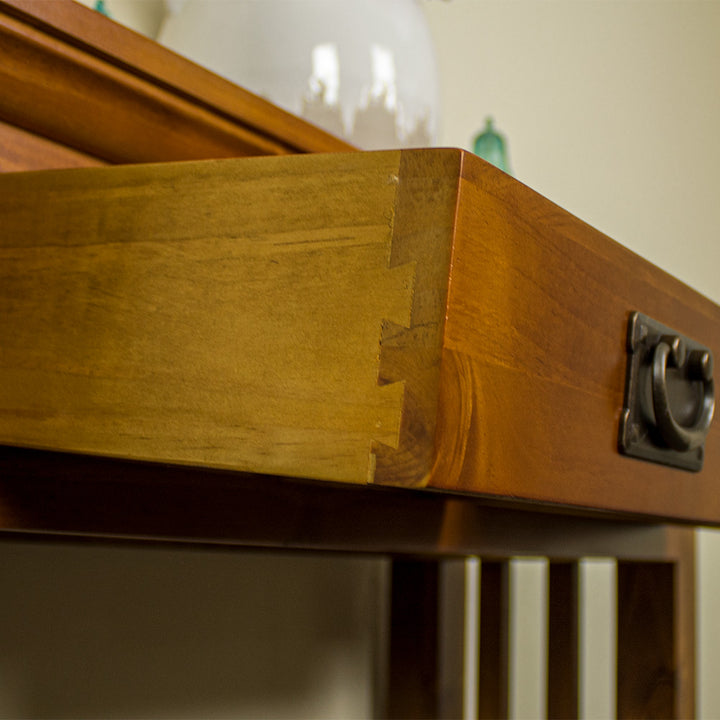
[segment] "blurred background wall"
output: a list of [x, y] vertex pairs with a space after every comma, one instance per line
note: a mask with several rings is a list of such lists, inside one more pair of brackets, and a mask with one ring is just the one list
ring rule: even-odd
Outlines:
[[[0, 585], [4, 591], [0, 620], [0, 717], [367, 717], [371, 711], [372, 660], [376, 650], [384, 563], [369, 558], [334, 558], [3, 541], [0, 545]], [[580, 0], [423, 0], [437, 50], [441, 97], [440, 145], [468, 147], [489, 114], [508, 141], [511, 169], [515, 177], [720, 303], [720, 135], [720, 3], [713, 0], [584, 1]], [[699, 718], [720, 718], [720, 687], [715, 678], [720, 667], [720, 535], [710, 530], [699, 532]], [[513, 578], [529, 592], [513, 629], [516, 655], [513, 716], [538, 718], [542, 701], [541, 684], [528, 678], [540, 661], [543, 563], [527, 561], [516, 566]], [[586, 642], [586, 677], [596, 675], [605, 692], [612, 683], [587, 669], [610, 654], [612, 567], [596, 562], [583, 569], [589, 603], [585, 612]], [[162, 0], [105, 0], [113, 18], [153, 37], [166, 11]], [[586, 717], [605, 717], [610, 701], [591, 684], [585, 689]]]

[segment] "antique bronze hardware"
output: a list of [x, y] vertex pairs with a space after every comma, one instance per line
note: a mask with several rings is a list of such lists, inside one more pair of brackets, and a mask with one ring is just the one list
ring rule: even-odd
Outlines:
[[629, 319], [627, 341], [628, 357], [625, 394], [625, 404], [620, 423], [619, 450], [626, 455], [698, 472], [702, 468], [704, 455], [704, 442], [712, 421], [714, 409], [713, 356], [709, 349], [650, 318], [635, 311]]

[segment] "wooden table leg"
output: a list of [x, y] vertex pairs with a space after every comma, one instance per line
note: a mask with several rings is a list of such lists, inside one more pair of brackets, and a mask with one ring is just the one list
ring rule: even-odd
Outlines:
[[695, 713], [694, 692], [695, 645], [694, 640], [694, 537], [692, 531], [679, 529], [676, 534], [677, 549], [675, 559], [668, 562], [618, 562], [618, 577], [617, 718], [693, 718]]
[[391, 600], [389, 652], [384, 709], [378, 713], [385, 718], [462, 718], [463, 700], [464, 610], [465, 583], [464, 560], [394, 559], [392, 563], [391, 578]]

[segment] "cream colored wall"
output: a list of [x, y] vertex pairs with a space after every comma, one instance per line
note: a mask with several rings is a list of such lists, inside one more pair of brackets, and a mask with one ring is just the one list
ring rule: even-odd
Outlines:
[[720, 117], [720, 3], [685, 0], [674, 2], [607, 2], [515, 0], [511, 1], [455, 0], [425, 3], [437, 44], [442, 81], [443, 121], [440, 143], [467, 146], [488, 113], [509, 137], [514, 176], [582, 218], [715, 299], [720, 299], [720, 242], [716, 239], [720, 218], [720, 140], [717, 135]]
[[[112, 19], [122, 24], [150, 37], [155, 37], [166, 11], [166, 6], [164, 0], [104, 0], [104, 6]], [[76, 0], [92, 8], [96, 6], [96, 0]]]
[[5, 538], [0, 546], [0, 718], [26, 718], [325, 718], [334, 720], [371, 717], [376, 629], [373, 625], [380, 616], [378, 586], [384, 563], [375, 559], [180, 549], [13, 541]]

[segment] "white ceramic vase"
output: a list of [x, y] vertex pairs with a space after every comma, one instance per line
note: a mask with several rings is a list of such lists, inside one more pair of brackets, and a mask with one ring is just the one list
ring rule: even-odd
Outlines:
[[157, 37], [161, 43], [251, 91], [365, 149], [427, 146], [433, 143], [437, 127], [438, 87], [434, 49], [423, 11], [415, 0], [168, 0], [169, 11]]

